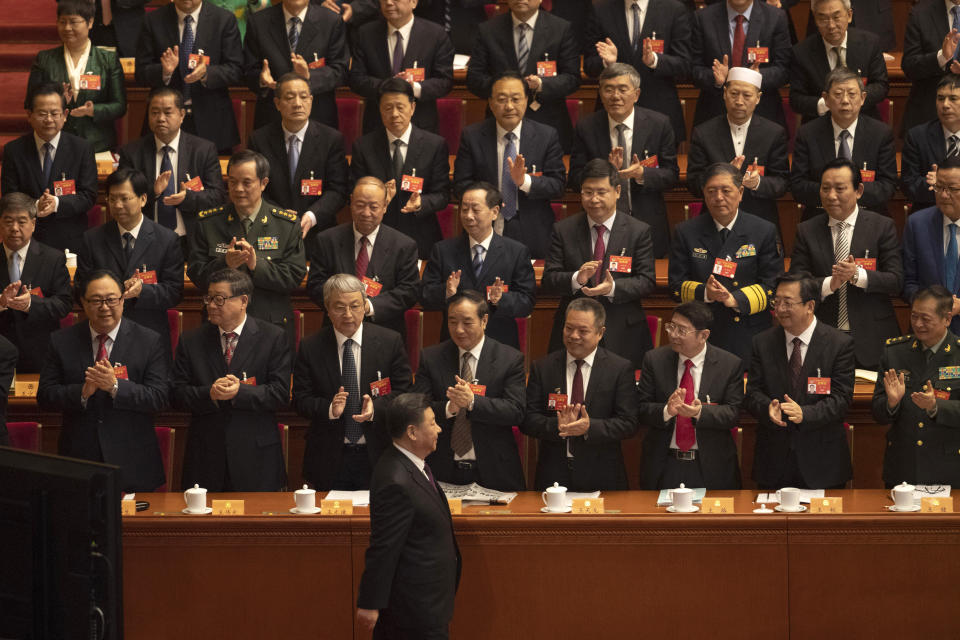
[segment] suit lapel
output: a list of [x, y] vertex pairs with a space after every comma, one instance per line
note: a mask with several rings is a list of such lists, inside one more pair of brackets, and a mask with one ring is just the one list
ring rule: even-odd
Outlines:
[[557, 60], [558, 51], [550, 52], [546, 50], [547, 41], [550, 35], [548, 31], [550, 27], [544, 23], [546, 16], [545, 11], [539, 11], [538, 16], [531, 40], [526, 74], [537, 74], [536, 68], [537, 62], [544, 59], [544, 54], [548, 54], [552, 60]]
[[[745, 156], [744, 169], [757, 157], [759, 164], [765, 164], [767, 160], [766, 153], [767, 146], [762, 138], [763, 134], [759, 130], [757, 120], [760, 116], [754, 114], [749, 125], [744, 143], [743, 154]], [[728, 122], [725, 117], [723, 123], [726, 130], [724, 138], [724, 150], [727, 154], [725, 157], [733, 158], [735, 154], [735, 149], [733, 145], [733, 141]]]
[[[608, 21], [606, 26], [613, 26], [613, 30], [610, 37], [615, 43], [619, 51], [622, 51], [621, 57], [625, 58], [628, 51], [632, 52], [627, 24], [624, 18], [626, 9], [624, 0], [615, 0], [607, 5], [608, 17]], [[648, 21], [644, 19], [644, 27], [641, 31], [645, 29]], [[651, 17], [648, 14], [647, 19]]]
[[623, 216], [630, 215], [623, 212], [617, 212], [606, 246], [605, 259], [605, 265], [609, 263], [609, 255], [626, 255], [626, 250], [628, 246], [626, 238], [626, 222]]
[[339, 263], [339, 272], [351, 274], [355, 274], [356, 268], [354, 253], [354, 233], [352, 223], [342, 226], [339, 236], [338, 241], [339, 250], [337, 252], [337, 259]]
[[316, 13], [320, 8], [312, 6], [312, 3], [308, 8], [301, 29], [300, 35], [297, 46], [297, 53], [303, 56], [309, 62], [313, 62], [311, 47], [312, 41], [318, 32], [318, 27], [315, 19]]
[[[147, 135], [145, 143], [142, 148], [144, 157], [142, 158], [143, 164], [146, 170], [146, 176], [149, 182], [154, 180], [157, 174], [156, 157], [157, 150], [156, 147], [156, 141], [154, 135], [151, 133]], [[184, 133], [181, 132], [180, 146], [183, 147], [183, 139]]]
[[928, 236], [930, 243], [929, 250], [937, 266], [937, 282], [941, 284], [945, 283], [945, 277], [943, 239], [944, 235], [943, 226], [943, 214], [937, 208], [937, 215], [931, 216], [930, 225]]
[[592, 223], [585, 211], [583, 214], [581, 232], [577, 234], [578, 238], [577, 241], [581, 254], [577, 260], [577, 264], [582, 264], [586, 261], [591, 260], [594, 252], [594, 248], [591, 244], [591, 232]]
[[[822, 79], [830, 72], [830, 65], [825, 47], [826, 45], [821, 35], [817, 34], [811, 58], [814, 68], [818, 75], [817, 77]], [[847, 50], [847, 57], [849, 60], [850, 54], [850, 48], [848, 45]]]
[[363, 386], [364, 380], [372, 380], [377, 378], [377, 374], [384, 374], [376, 369], [376, 362], [377, 356], [381, 351], [382, 347], [379, 340], [369, 329], [371, 325], [370, 323], [365, 323], [366, 327], [363, 337], [363, 341], [361, 345], [360, 370], [360, 391], [361, 397], [365, 394], [369, 394], [369, 389], [364, 390]]
[[[833, 126], [831, 117], [827, 114], [822, 121], [826, 126], [822, 127], [818, 133], [817, 138], [818, 145], [823, 158], [826, 162], [837, 157], [837, 147], [835, 146]], [[855, 158], [856, 153], [855, 149], [851, 151]]]
[[[815, 236], [814, 249], [819, 255], [820, 266], [823, 272], [830, 271], [835, 261], [834, 250], [834, 242], [830, 225], [825, 221], [824, 225], [818, 226], [815, 230]], [[855, 233], [854, 238], [856, 235], [856, 228], [861, 225], [854, 226]]]
[[[21, 271], [21, 282], [29, 288], [33, 288], [32, 285], [41, 268], [41, 258], [39, 249], [36, 240], [30, 242], [30, 244], [27, 250], [26, 260]], [[5, 272], [2, 277], [6, 278], [6, 284], [9, 284], [9, 270], [5, 268]], [[5, 260], [6, 251], [2, 251]]]
[[[584, 405], [588, 407], [592, 405], [592, 400], [595, 395], [595, 391], [598, 386], [602, 386], [608, 391], [607, 383], [610, 382], [606, 379], [602, 379], [602, 372], [606, 363], [606, 355], [604, 349], [598, 348], [590, 372], [590, 377], [584, 397]], [[564, 365], [567, 363], [564, 359]], [[567, 370], [564, 366], [564, 372]]]
[[426, 149], [425, 145], [421, 143], [424, 136], [421, 130], [416, 127], [412, 127], [406, 154], [404, 158], [403, 173], [410, 176], [412, 169], [418, 169], [420, 177], [426, 175], [421, 162], [422, 157]]
[[226, 375], [227, 370], [219, 328], [215, 325], [207, 323], [204, 325], [203, 344], [203, 352], [214, 375], [218, 378]]
[[379, 276], [381, 270], [387, 261], [386, 255], [391, 253], [392, 245], [390, 238], [389, 232], [384, 230], [389, 228], [382, 224], [378, 232], [376, 242], [371, 253], [368, 265], [367, 273], [369, 277]]
[[130, 264], [127, 265], [127, 271], [124, 275], [125, 278], [133, 269], [137, 269], [141, 267], [143, 257], [154, 240], [154, 227], [150, 220], [144, 219], [139, 233], [134, 245], [133, 253], [130, 260]]
[[[748, 61], [746, 49], [755, 46], [764, 46], [769, 47], [774, 43], [762, 41], [763, 30], [765, 25], [764, 22], [765, 16], [759, 3], [754, 3], [746, 34], [745, 43], [745, 49], [742, 53], [742, 62]], [[723, 3], [725, 9], [727, 3]]]
[[478, 384], [487, 384], [493, 377], [492, 372], [496, 370], [495, 366], [496, 360], [492, 339], [486, 338], [481, 352], [479, 360], [476, 365], [474, 373], [474, 378], [478, 380]]
[[[500, 172], [500, 167], [497, 166], [498, 157], [497, 148], [497, 136], [498, 134], [496, 122], [492, 117], [484, 121], [481, 133], [481, 148], [482, 156], [487, 163], [488, 171], [488, 175], [492, 176], [492, 182], [497, 185]], [[529, 127], [523, 126], [521, 131], [526, 132]], [[518, 150], [519, 154], [523, 152]]]
[[[715, 384], [717, 379], [717, 365], [716, 348], [708, 344], [704, 360], [699, 387], [699, 397], [703, 402], [707, 402], [707, 397], [711, 395], [711, 390], [715, 388]], [[711, 402], [719, 402], [721, 396], [714, 393]], [[674, 371], [678, 370], [675, 367]]]
[[[500, 42], [501, 50], [506, 57], [509, 69], [519, 69], [519, 64], [513, 34], [513, 23], [511, 14], [509, 11], [499, 18], [502, 22], [501, 28], [497, 30], [497, 35]], [[528, 75], [524, 70], [520, 70], [522, 76]], [[528, 61], [528, 69], [529, 67], [529, 60], [532, 59], [532, 53]], [[536, 24], [540, 24], [539, 18]]]
[[389, 31], [387, 23], [384, 18], [378, 20], [376, 28], [372, 30], [372, 35], [376, 40], [374, 45], [379, 63], [385, 72], [392, 75], [392, 66], [390, 62], [390, 50], [394, 45], [391, 37], [391, 43], [387, 43], [387, 39]]
[[715, 23], [716, 35], [719, 44], [721, 55], [729, 55], [731, 51], [729, 24], [726, 8], [726, 3], [718, 3], [717, 19]]
[[[128, 356], [139, 346], [131, 344], [133, 338], [130, 336], [131, 328], [130, 321], [125, 322], [121, 321], [120, 327], [113, 345], [110, 352], [110, 362], [116, 365], [126, 365], [128, 361]], [[92, 347], [89, 351], [92, 359]]]
[[126, 278], [126, 259], [123, 250], [118, 224], [115, 220], [111, 220], [106, 223], [104, 228], [108, 250], [113, 257], [116, 267], [122, 277]]

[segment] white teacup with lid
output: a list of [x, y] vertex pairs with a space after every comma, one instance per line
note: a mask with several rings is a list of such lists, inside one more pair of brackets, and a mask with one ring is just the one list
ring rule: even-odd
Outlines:
[[316, 491], [309, 488], [307, 484], [304, 484], [302, 488], [294, 491], [296, 510], [305, 512], [314, 511], [316, 508]]
[[184, 493], [187, 511], [194, 513], [204, 513], [206, 506], [206, 501], [207, 489], [201, 488], [196, 483], [193, 488], [187, 489]]
[[689, 511], [693, 510], [693, 495], [694, 491], [690, 488], [686, 488], [682, 482], [678, 488], [670, 490], [670, 495], [673, 509], [678, 512]]
[[547, 488], [542, 494], [542, 499], [548, 510], [553, 511], [563, 511], [566, 507], [565, 501], [567, 488], [555, 482], [552, 486]]
[[914, 498], [915, 486], [904, 482], [892, 488], [890, 495], [895, 502], [895, 506], [899, 509], [909, 509], [914, 507]]

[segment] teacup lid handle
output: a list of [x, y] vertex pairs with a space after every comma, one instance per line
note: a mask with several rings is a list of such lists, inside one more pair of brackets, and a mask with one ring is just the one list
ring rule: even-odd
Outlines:
[[685, 484], [681, 482], [679, 488], [681, 489], [685, 489]]
[[194, 487], [194, 489], [199, 489], [199, 485], [197, 484], [195, 484]]
[[555, 482], [553, 486], [554, 487], [559, 487], [559, 486], [558, 482]]
[[307, 490], [308, 489], [308, 485], [306, 484], [304, 484], [302, 488], [305, 490]]

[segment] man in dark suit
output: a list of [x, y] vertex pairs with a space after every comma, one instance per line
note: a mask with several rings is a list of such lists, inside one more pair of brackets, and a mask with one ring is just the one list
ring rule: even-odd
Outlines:
[[677, 0], [605, 0], [593, 6], [586, 32], [587, 43], [583, 63], [584, 72], [595, 78], [604, 69], [617, 62], [630, 64], [640, 74], [642, 90], [636, 102], [638, 106], [661, 113], [670, 119], [676, 141], [680, 142], [686, 139], [686, 130], [676, 84], [690, 75], [690, 15]]
[[270, 163], [270, 181], [267, 186], [266, 195], [272, 202], [298, 213], [303, 238], [315, 226], [319, 232], [335, 225], [337, 213], [346, 202], [348, 190], [348, 168], [344, 150], [342, 134], [337, 130], [310, 118], [312, 97], [308, 82], [293, 72], [280, 77], [276, 84], [273, 101], [280, 116], [279, 121], [273, 121], [254, 131], [249, 139], [249, 149], [261, 153]]
[[257, 96], [254, 117], [254, 127], [258, 129], [281, 119], [275, 107], [275, 80], [291, 72], [308, 82], [308, 92], [313, 99], [312, 106], [307, 104], [307, 117], [335, 129], [338, 125], [338, 116], [334, 90], [345, 83], [350, 54], [347, 47], [345, 27], [335, 14], [305, 0], [283, 0], [283, 2], [249, 15], [244, 45], [247, 85]]
[[154, 415], [166, 409], [169, 384], [170, 356], [165, 337], [122, 316], [123, 283], [110, 271], [93, 271], [76, 287], [87, 320], [52, 334], [49, 355], [39, 379], [37, 401], [41, 410], [62, 412], [63, 421], [58, 447], [58, 454], [120, 466], [120, 488], [127, 492], [154, 490], [166, 481], [159, 447], [154, 429]]
[[97, 195], [97, 169], [92, 147], [83, 139], [62, 131], [67, 116], [65, 100], [56, 85], [48, 83], [37, 87], [30, 96], [27, 117], [33, 131], [6, 144], [3, 150], [3, 163], [0, 175], [0, 193], [21, 192], [35, 199], [38, 212], [37, 239], [58, 250], [70, 249], [74, 252], [79, 248], [80, 238], [87, 227], [87, 211], [95, 204]]
[[647, 490], [672, 489], [684, 484], [688, 487], [704, 487], [710, 490], [732, 490], [741, 488], [741, 481], [736, 446], [731, 431], [738, 426], [743, 392], [743, 364], [739, 357], [707, 343], [713, 314], [703, 302], [694, 301], [678, 305], [665, 327], [671, 344], [648, 352], [644, 359], [639, 387], [639, 416], [641, 424], [649, 427], [643, 442], [641, 469], [641, 488]]
[[901, 67], [910, 83], [910, 90], [904, 112], [902, 123], [903, 131], [908, 131], [913, 127], [936, 118], [935, 98], [937, 86], [944, 75], [960, 73], [960, 62], [954, 65], [959, 38], [955, 32], [960, 30], [960, 4], [952, 0], [946, 6], [944, 0], [921, 0], [911, 7], [910, 16], [906, 26]]
[[650, 227], [645, 223], [616, 210], [620, 188], [616, 167], [606, 160], [598, 158], [587, 163], [582, 173], [581, 204], [584, 210], [555, 224], [551, 241], [551, 249], [545, 265], [541, 286], [544, 294], [559, 295], [561, 299], [554, 317], [550, 340], [550, 351], [559, 350], [562, 340], [567, 306], [578, 298], [588, 297], [597, 301], [605, 309], [604, 347], [628, 359], [637, 370], [646, 352], [653, 346], [641, 300], [655, 288], [655, 265]]
[[539, 440], [535, 487], [538, 491], [557, 483], [572, 491], [625, 490], [628, 486], [620, 441], [633, 437], [637, 431], [637, 396], [634, 373], [635, 365], [615, 352], [598, 346], [605, 330], [605, 310], [598, 301], [580, 297], [567, 305], [563, 332], [564, 347], [549, 354], [534, 364], [529, 376], [526, 394], [527, 410], [521, 430], [527, 435]]
[[848, 28], [854, 13], [849, 7], [849, 0], [815, 0], [812, 4], [812, 12], [817, 25], [817, 32], [808, 34], [806, 39], [794, 46], [790, 74], [790, 102], [792, 110], [803, 117], [803, 122], [808, 122], [827, 113], [828, 108], [822, 95], [825, 90], [824, 80], [830, 71], [839, 66], [844, 66], [859, 73], [865, 82], [865, 98], [862, 114], [880, 120], [876, 105], [886, 99], [889, 88], [886, 65], [879, 39], [872, 33], [854, 28]]
[[454, 48], [442, 26], [412, 15], [418, 0], [383, 0], [380, 5], [383, 17], [358, 29], [353, 44], [349, 83], [351, 90], [365, 98], [363, 130], [365, 134], [378, 130], [381, 124], [380, 114], [375, 107], [381, 96], [380, 85], [385, 79], [399, 77], [409, 83], [418, 106], [412, 118], [416, 127], [436, 133], [438, 122], [436, 99], [446, 96], [453, 87], [453, 68]]
[[236, 18], [231, 12], [201, 0], [175, 0], [146, 16], [138, 42], [136, 58], [136, 82], [153, 88], [166, 85], [178, 89], [183, 94], [186, 111], [183, 129], [212, 141], [221, 153], [228, 153], [240, 140], [228, 87], [241, 84], [243, 77], [243, 52]]
[[254, 289], [252, 281], [246, 273], [233, 269], [222, 269], [211, 276], [203, 300], [209, 322], [184, 334], [178, 344], [173, 370], [171, 399], [174, 408], [191, 414], [183, 466], [183, 488], [197, 484], [211, 491], [280, 491], [285, 484], [284, 460], [277, 424], [277, 411], [288, 404], [292, 355], [282, 328], [251, 318], [246, 311]]
[[72, 291], [64, 253], [53, 249], [32, 238], [36, 223], [37, 212], [35, 200], [23, 193], [11, 192], [0, 198], [0, 235], [3, 245], [4, 268], [0, 272], [0, 333], [20, 350], [15, 369], [22, 373], [39, 373], [46, 360], [51, 333], [59, 328], [59, 321], [72, 310]]
[[83, 280], [89, 272], [106, 269], [121, 277], [124, 282], [124, 313], [126, 317], [154, 331], [168, 339], [170, 334], [167, 311], [177, 306], [182, 298], [184, 275], [184, 259], [176, 233], [144, 217], [141, 209], [147, 203], [148, 180], [136, 169], [122, 168], [111, 174], [106, 180], [107, 202], [113, 219], [85, 233], [77, 261], [77, 280]]
[[426, 459], [436, 448], [440, 430], [426, 395], [409, 393], [399, 395], [391, 408], [387, 431], [392, 441], [376, 466], [370, 490], [370, 543], [365, 555], [365, 567], [360, 583], [357, 604], [357, 617], [361, 627], [376, 639], [446, 639], [453, 614], [455, 594], [460, 579], [461, 559], [446, 498], [434, 478]]
[[911, 322], [914, 334], [888, 340], [882, 356], [872, 402], [872, 413], [878, 424], [893, 424], [886, 435], [887, 446], [884, 451], [883, 479], [887, 489], [902, 482], [921, 484], [950, 484], [956, 486], [960, 481], [960, 466], [957, 461], [960, 450], [960, 434], [954, 426], [960, 418], [958, 396], [952, 389], [956, 382], [953, 372], [960, 364], [960, 339], [949, 329], [953, 316], [952, 309], [954, 297], [940, 285], [934, 285], [917, 293], [912, 303]]
[[496, 16], [480, 25], [467, 71], [467, 88], [478, 97], [493, 100], [496, 80], [506, 71], [518, 73], [525, 87], [531, 94], [529, 119], [553, 127], [558, 131], [560, 143], [564, 153], [569, 153], [572, 146], [573, 129], [565, 99], [580, 86], [580, 49], [570, 23], [540, 9], [541, 0], [508, 0], [510, 12]]
[[749, 359], [751, 338], [771, 325], [770, 314], [766, 312], [774, 278], [784, 267], [776, 229], [771, 223], [740, 209], [743, 190], [739, 169], [725, 162], [712, 165], [703, 173], [705, 202], [709, 215], [700, 215], [677, 226], [669, 267], [669, 287], [674, 298], [680, 302], [699, 300], [709, 303], [713, 314], [710, 337], [711, 344], [737, 355], [745, 362]]
[[561, 146], [555, 129], [525, 116], [527, 108], [527, 89], [523, 79], [516, 72], [505, 72], [492, 86], [488, 103], [493, 117], [466, 127], [462, 133], [454, 169], [454, 192], [458, 197], [468, 185], [478, 181], [485, 181], [497, 186], [504, 199], [502, 229], [497, 222], [495, 230], [526, 245], [534, 259], [545, 259], [549, 248], [549, 232], [556, 218], [549, 200], [562, 198], [565, 184], [565, 171]]
[[774, 308], [780, 325], [754, 336], [752, 357], [748, 375], [745, 406], [758, 422], [752, 477], [762, 490], [789, 487], [816, 489], [841, 489], [852, 476], [852, 468], [844, 423], [853, 395], [855, 366], [853, 338], [817, 319], [814, 314], [819, 288], [815, 280], [804, 274], [793, 273], [778, 276]]
[[835, 158], [846, 158], [863, 171], [864, 191], [859, 203], [866, 208], [889, 216], [888, 204], [896, 189], [897, 177], [896, 151], [891, 128], [882, 122], [861, 115], [860, 110], [866, 95], [859, 74], [844, 67], [838, 67], [829, 73], [824, 83], [827, 89], [822, 93], [830, 112], [800, 127], [795, 142], [791, 175], [791, 190], [796, 201], [805, 207], [804, 219], [811, 217], [820, 205], [820, 176], [825, 165]]
[[175, 89], [164, 86], [151, 90], [147, 100], [147, 120], [151, 133], [122, 147], [119, 151], [119, 167], [136, 169], [152, 183], [146, 208], [148, 218], [175, 232], [182, 238], [182, 248], [186, 248], [186, 238], [195, 234], [198, 211], [217, 206], [226, 200], [226, 192], [216, 147], [208, 140], [183, 131], [181, 127], [185, 114], [182, 95]]
[[[447, 239], [435, 245], [425, 268], [421, 290], [421, 303], [425, 309], [446, 311], [449, 301], [460, 292], [471, 290], [484, 293], [490, 311], [486, 325], [486, 334], [499, 342], [520, 349], [516, 318], [527, 318], [533, 310], [536, 292], [535, 276], [528, 249], [518, 242], [495, 233], [494, 229], [502, 204], [502, 196], [491, 183], [477, 182], [467, 187], [461, 196], [460, 207], [460, 222], [465, 232], [462, 236]], [[441, 328], [441, 340], [449, 338], [446, 317]]]
[[584, 168], [588, 161], [596, 159], [610, 160], [619, 171], [621, 190], [617, 208], [650, 226], [657, 257], [665, 257], [669, 251], [670, 233], [663, 193], [676, 185], [679, 175], [675, 137], [668, 118], [655, 111], [636, 106], [637, 96], [642, 94], [639, 75], [632, 66], [614, 62], [600, 73], [599, 92], [604, 109], [578, 120], [570, 166], [569, 187], [575, 191], [580, 189]]
[[697, 197], [703, 198], [703, 172], [713, 163], [728, 162], [740, 170], [744, 187], [742, 205], [745, 210], [780, 227], [777, 200], [787, 191], [789, 183], [789, 169], [787, 135], [783, 127], [755, 113], [760, 97], [761, 75], [752, 69], [737, 67], [730, 70], [723, 94], [726, 112], [702, 123], [693, 129], [687, 167], [687, 189]]
[[[310, 247], [310, 270], [307, 283], [307, 293], [318, 307], [324, 309], [324, 286], [328, 279], [336, 274], [351, 273], [364, 282], [366, 294], [364, 316], [369, 322], [392, 329], [402, 336], [406, 336], [405, 312], [416, 304], [420, 284], [416, 244], [411, 238], [381, 223], [386, 209], [384, 202], [385, 188], [382, 182], [372, 176], [359, 179], [349, 202], [352, 221], [327, 230], [317, 235]], [[324, 322], [331, 316], [328, 312]]]
[[525, 374], [523, 353], [484, 335], [489, 316], [483, 295], [468, 289], [451, 299], [446, 314], [450, 339], [423, 349], [413, 391], [427, 394], [442, 430], [436, 451], [429, 456], [429, 462], [439, 480], [457, 485], [476, 483], [483, 487], [503, 491], [522, 491], [525, 487], [521, 462], [512, 428], [522, 423], [525, 407]]
[[392, 78], [383, 82], [380, 88], [379, 111], [383, 126], [371, 131], [354, 142], [351, 164], [351, 186], [364, 176], [374, 176], [388, 185], [388, 205], [383, 222], [416, 240], [421, 259], [428, 256], [434, 243], [439, 242], [442, 236], [436, 213], [446, 208], [450, 198], [449, 153], [444, 137], [410, 124], [416, 108], [416, 103], [411, 85], [401, 78]]
[[[3, 388], [9, 388], [13, 383], [18, 354], [18, 350], [16, 346], [6, 338], [0, 335], [0, 385]], [[0, 421], [2, 421], [2, 426], [0, 426], [0, 446], [11, 446], [6, 424], [8, 396], [3, 394], [0, 398]]]
[[960, 75], [948, 74], [941, 79], [936, 91], [936, 108], [937, 118], [926, 123], [917, 125], [908, 131], [904, 143], [901, 161], [901, 188], [913, 204], [914, 211], [933, 205], [935, 201], [933, 187], [936, 182], [937, 167], [948, 157], [956, 158], [960, 153]]
[[[786, 13], [762, 0], [725, 0], [695, 12], [693, 18], [691, 57], [693, 82], [700, 90], [694, 118], [695, 125], [724, 112], [721, 89], [726, 81], [729, 67], [748, 66], [759, 71], [763, 77], [762, 88], [763, 95], [757, 108], [759, 115], [783, 125], [784, 117], [779, 89], [789, 81], [789, 69], [792, 52]], [[760, 49], [751, 55], [750, 48]]]
[[943, 285], [954, 297], [952, 313], [951, 331], [960, 336], [960, 278], [960, 253], [958, 246], [960, 239], [960, 159], [949, 158], [937, 169], [934, 190], [937, 205], [916, 212], [909, 216], [904, 231], [902, 244], [903, 252], [904, 280], [903, 298], [910, 303], [919, 291], [932, 285]]
[[394, 331], [363, 321], [366, 302], [365, 284], [351, 274], [336, 274], [326, 280], [324, 287], [324, 306], [332, 323], [302, 341], [294, 371], [293, 402], [298, 414], [311, 420], [303, 462], [303, 476], [319, 490], [341, 489], [356, 490], [368, 488], [372, 469], [381, 453], [389, 446], [384, 437], [386, 412], [394, 396], [411, 389], [411, 370], [400, 335]]
[[892, 219], [858, 207], [857, 200], [864, 190], [859, 172], [849, 161], [838, 158], [827, 164], [821, 177], [821, 200], [826, 211], [798, 225], [790, 271], [805, 272], [814, 277], [820, 289], [819, 303], [816, 313], [819, 320], [849, 334], [854, 339], [857, 367], [875, 371], [884, 341], [900, 334], [891, 298], [900, 294], [903, 284], [903, 270], [899, 239]]

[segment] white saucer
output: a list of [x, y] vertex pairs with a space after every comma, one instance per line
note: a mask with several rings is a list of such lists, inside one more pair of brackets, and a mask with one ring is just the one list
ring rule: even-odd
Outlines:
[[295, 514], [315, 514], [321, 511], [321, 507], [315, 507], [302, 510], [295, 507], [289, 510], [290, 513]]
[[186, 508], [182, 509], [182, 513], [190, 515], [200, 515], [209, 514], [213, 511], [212, 507], [204, 507], [202, 511], [198, 512], [192, 511]]
[[546, 513], [568, 513], [572, 512], [572, 506], [563, 508], [558, 510], [551, 509], [545, 506], [541, 508], [541, 512]]
[[774, 511], [768, 508], [757, 508], [753, 510], [753, 513], [761, 514], [765, 514], [774, 513]]
[[699, 511], [699, 506], [694, 505], [689, 509], [681, 510], [672, 505], [671, 505], [666, 508], [666, 510], [671, 513], [694, 513]]
[[789, 509], [785, 508], [778, 504], [775, 508], [776, 512], [793, 513], [801, 513], [806, 511], [807, 507], [801, 504], [797, 509]]
[[899, 507], [896, 505], [890, 505], [886, 507], [891, 511], [898, 512], [915, 512], [920, 511], [921, 507], [920, 505], [913, 505], [909, 507]]

